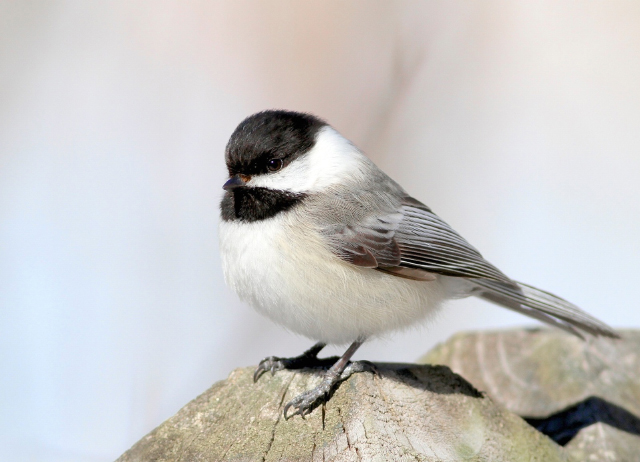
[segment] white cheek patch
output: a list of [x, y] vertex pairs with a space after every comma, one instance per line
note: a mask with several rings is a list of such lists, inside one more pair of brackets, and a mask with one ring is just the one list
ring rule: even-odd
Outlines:
[[331, 127], [324, 127], [318, 133], [315, 146], [308, 152], [293, 161], [279, 172], [254, 176], [247, 184], [249, 186], [290, 191], [299, 193], [320, 191], [332, 185], [361, 174], [363, 166], [368, 160], [358, 149]]
[[285, 190], [293, 192], [299, 192], [308, 191], [309, 175], [310, 167], [306, 159], [297, 158], [287, 166], [278, 172], [253, 176], [247, 185], [254, 187], [261, 187], [270, 189]]

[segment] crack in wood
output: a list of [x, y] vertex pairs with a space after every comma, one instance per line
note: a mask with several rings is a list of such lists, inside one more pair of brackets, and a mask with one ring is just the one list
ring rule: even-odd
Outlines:
[[277, 416], [272, 429], [271, 437], [267, 445], [267, 447], [262, 457], [262, 462], [265, 462], [266, 458], [267, 457], [275, 439], [276, 429], [283, 416], [282, 407], [283, 402], [286, 395], [292, 382], [297, 374], [295, 372], [285, 387], [278, 405], [277, 410]]

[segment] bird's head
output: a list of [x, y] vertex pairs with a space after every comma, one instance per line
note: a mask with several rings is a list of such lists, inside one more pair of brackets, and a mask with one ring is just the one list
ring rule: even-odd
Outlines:
[[270, 110], [254, 114], [241, 122], [231, 136], [225, 151], [225, 157], [229, 178], [223, 187], [226, 191], [221, 206], [223, 220], [255, 221], [272, 217], [283, 211], [287, 210], [310, 194], [324, 190], [342, 181], [357, 169], [357, 163], [362, 156], [352, 144], [322, 120], [310, 114], [279, 110]]

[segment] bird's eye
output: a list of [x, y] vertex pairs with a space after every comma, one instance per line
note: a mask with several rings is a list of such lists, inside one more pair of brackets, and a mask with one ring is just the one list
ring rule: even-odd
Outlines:
[[283, 166], [283, 159], [274, 158], [270, 159], [267, 163], [267, 167], [269, 171], [274, 172], [280, 170]]

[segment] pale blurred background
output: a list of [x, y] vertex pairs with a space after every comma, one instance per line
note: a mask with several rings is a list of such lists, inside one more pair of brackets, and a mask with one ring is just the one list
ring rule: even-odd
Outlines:
[[[246, 115], [270, 107], [315, 112], [351, 139], [412, 194], [425, 202], [509, 275], [564, 296], [615, 327], [640, 327], [640, 308], [636, 296], [640, 273], [640, 2], [561, 2], [258, 1], [48, 2], [0, 0], [0, 461], [110, 461], [233, 368], [255, 364], [265, 355], [296, 355], [313, 342], [286, 332], [257, 315], [223, 285], [217, 245], [218, 204], [225, 175], [222, 152], [232, 130]], [[374, 360], [411, 361], [458, 330], [534, 325], [534, 321], [477, 300], [453, 301], [431, 325], [367, 344], [356, 357]]]

